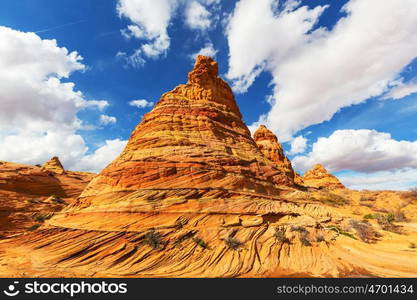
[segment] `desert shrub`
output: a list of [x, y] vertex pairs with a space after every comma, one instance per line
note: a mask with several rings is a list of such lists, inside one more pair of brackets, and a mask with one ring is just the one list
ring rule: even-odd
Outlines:
[[278, 241], [282, 243], [290, 243], [290, 241], [285, 235], [285, 229], [281, 227], [277, 227], [276, 226], [274, 235], [277, 240]]
[[32, 231], [37, 229], [42, 225], [38, 224], [35, 224], [28, 228], [29, 231]]
[[51, 213], [47, 214], [36, 214], [34, 217], [35, 221], [40, 222], [44, 222], [44, 221], [49, 219], [54, 215]]
[[362, 206], [369, 207], [369, 208], [373, 208], [374, 206], [374, 204], [372, 203], [367, 202], [363, 202], [359, 204]]
[[150, 246], [154, 249], [159, 249], [162, 245], [163, 243], [161, 234], [155, 231], [151, 231], [147, 233], [146, 233], [144, 237], [144, 242]]
[[360, 202], [368, 202], [375, 201], [375, 198], [372, 196], [367, 196], [363, 195], [362, 197], [361, 195]]
[[356, 238], [353, 234], [348, 232], [337, 226], [328, 226], [330, 227], [325, 227], [329, 230], [331, 230], [341, 235], [343, 235], [353, 239], [357, 239]]
[[308, 233], [308, 232], [305, 227], [301, 226], [292, 226], [290, 229], [290, 231], [295, 232], [304, 233]]
[[300, 242], [305, 246], [312, 246], [312, 245], [308, 239], [309, 238], [305, 235], [303, 235], [299, 237]]
[[412, 200], [417, 199], [417, 187], [415, 187], [410, 189], [406, 192], [402, 194], [403, 198], [407, 198]]
[[196, 244], [204, 249], [208, 249], [208, 244], [202, 239], [198, 237], [194, 237], [196, 238], [193, 238], [193, 240]]
[[236, 250], [240, 247], [243, 243], [237, 239], [231, 236], [228, 236], [225, 240], [226, 245], [231, 249]]
[[373, 228], [369, 223], [359, 221], [352, 219], [348, 222], [355, 230], [359, 239], [363, 241], [363, 242], [370, 243], [375, 242], [381, 235], [376, 231]]
[[404, 222], [408, 220], [404, 213], [399, 209], [394, 212], [393, 211], [394, 217], [394, 221], [399, 222]]
[[412, 242], [412, 243], [409, 244], [409, 248], [414, 249], [416, 249], [417, 247], [417, 245], [416, 244]]
[[340, 206], [344, 205], [349, 204], [349, 200], [343, 197], [333, 193], [327, 193], [318, 199], [318, 200], [324, 204], [330, 205], [333, 206]]
[[318, 236], [317, 234], [316, 241], [317, 242], [321, 243], [319, 242], [325, 242], [325, 239], [323, 235], [319, 234]]
[[309, 236], [309, 232], [308, 231], [305, 227], [301, 226], [292, 226], [290, 230], [293, 232], [299, 232], [300, 236], [299, 237], [300, 242], [305, 246], [311, 246], [311, 244], [308, 237]]
[[403, 215], [396, 215], [395, 213], [389, 212], [391, 213], [383, 214], [378, 213], [374, 214], [368, 214], [363, 217], [366, 219], [374, 219], [376, 220], [383, 230], [392, 232], [400, 234], [402, 232], [401, 230], [401, 226], [400, 226], [393, 224], [393, 222], [400, 219], [406, 217]]
[[364, 219], [373, 219], [377, 220], [379, 224], [391, 223], [392, 222], [395, 220], [395, 214], [393, 213], [382, 214], [378, 213], [373, 213], [375, 214], [368, 214], [364, 215]]

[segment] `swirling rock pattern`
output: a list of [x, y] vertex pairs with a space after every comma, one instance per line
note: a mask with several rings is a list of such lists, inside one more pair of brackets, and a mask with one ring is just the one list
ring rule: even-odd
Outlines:
[[[285, 196], [296, 192], [292, 175], [264, 154], [253, 139], [242, 119], [230, 88], [218, 75], [217, 63], [208, 57], [198, 56], [193, 70], [189, 73], [187, 82], [164, 94], [151, 112], [147, 114], [133, 132], [124, 151], [91, 182], [76, 201], [51, 219], [39, 230], [18, 239], [0, 243], [0, 273], [6, 276], [34, 275], [38, 276], [215, 277], [316, 276], [387, 275], [382, 268], [371, 263], [364, 269], [362, 260], [351, 254], [350, 245], [360, 245], [359, 241], [337, 236], [328, 226], [343, 218], [334, 209], [309, 201], [293, 201]], [[417, 271], [409, 266], [410, 257], [392, 262], [398, 275], [409, 276]], [[270, 137], [258, 135], [258, 142], [269, 147]], [[347, 240], [341, 247], [338, 239]], [[266, 151], [274, 155], [282, 152]]]
[[[34, 218], [36, 214], [46, 215], [60, 210], [64, 207], [64, 203], [69, 203], [73, 201], [80, 195], [82, 191], [95, 175], [91, 173], [67, 171], [63, 172], [59, 170], [56, 172], [40, 166], [36, 166], [0, 161], [0, 237], [25, 231], [31, 226], [36, 224]], [[62, 199], [64, 201], [47, 201], [52, 195], [54, 199]]]

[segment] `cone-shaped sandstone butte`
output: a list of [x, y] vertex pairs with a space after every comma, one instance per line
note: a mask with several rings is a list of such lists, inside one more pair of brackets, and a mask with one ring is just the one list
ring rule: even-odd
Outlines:
[[59, 159], [56, 155], [49, 160], [50, 161], [45, 162], [43, 166], [42, 167], [43, 169], [51, 171], [58, 174], [62, 174], [65, 172], [64, 168]]
[[352, 254], [335, 244], [335, 232], [325, 229], [321, 222], [331, 222], [332, 214], [327, 208], [311, 203], [299, 204], [280, 198], [280, 190], [291, 190], [293, 180], [262, 154], [242, 120], [230, 87], [217, 75], [217, 63], [207, 57], [199, 56], [193, 70], [189, 73], [188, 82], [163, 95], [152, 111], [146, 115], [132, 134], [124, 152], [93, 180], [74, 204], [48, 221], [41, 229], [0, 247], [0, 272], [6, 277], [23, 268], [30, 274], [40, 276], [97, 276], [199, 277], [264, 276], [339, 276], [349, 274], [371, 274], [357, 267], [364, 262], [348, 262]]
[[264, 125], [260, 125], [254, 134], [254, 139], [258, 147], [266, 157], [276, 165], [279, 169], [283, 170], [288, 177], [294, 180], [295, 174], [290, 161], [285, 155], [283, 149], [282, 145], [278, 141], [277, 136]]
[[303, 179], [304, 185], [312, 187], [332, 189], [345, 188], [345, 186], [341, 183], [337, 177], [331, 174], [320, 164], [316, 164], [313, 168], [307, 171], [304, 175]]

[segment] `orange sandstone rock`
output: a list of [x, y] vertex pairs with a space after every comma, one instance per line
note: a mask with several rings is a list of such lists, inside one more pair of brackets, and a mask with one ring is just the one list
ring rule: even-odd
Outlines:
[[319, 188], [335, 189], [338, 188], [346, 188], [335, 176], [331, 174], [320, 164], [316, 164], [313, 168], [305, 173], [303, 179], [304, 185]]
[[290, 161], [285, 155], [283, 149], [282, 145], [278, 141], [276, 135], [265, 126], [261, 125], [254, 134], [254, 139], [262, 153], [280, 169], [290, 178], [294, 180], [295, 174]]
[[[69, 203], [75, 200], [95, 174], [83, 172], [66, 171], [65, 173], [56, 173], [41, 167], [0, 161], [0, 236], [5, 236], [19, 232], [25, 231], [31, 226], [36, 224], [36, 215], [46, 215], [61, 210], [64, 206], [64, 202]], [[47, 201], [52, 195], [56, 198], [62, 199], [64, 201]]]
[[59, 174], [63, 174], [65, 172], [64, 168], [59, 159], [57, 156], [54, 156], [42, 166], [44, 168], [42, 169], [48, 170], [55, 173]]
[[[386, 274], [384, 269], [373, 267], [372, 261], [363, 269], [363, 259], [354, 259], [356, 254], [334, 242], [338, 233], [327, 229], [335, 216], [331, 210], [316, 203], [291, 201], [283, 197], [293, 190], [293, 178], [264, 155], [250, 135], [248, 128], [244, 124], [230, 88], [218, 75], [216, 62], [208, 57], [198, 56], [194, 69], [189, 74], [187, 82], [164, 94], [151, 112], [147, 114], [133, 132], [124, 151], [96, 177], [89, 184], [78, 199], [48, 221], [46, 225], [32, 233], [0, 244], [0, 273], [4, 276], [16, 276], [16, 270], [23, 270], [32, 276], [161, 277], [313, 276], [368, 276]], [[416, 267], [409, 268], [409, 259], [416, 256], [409, 252], [407, 259], [392, 262], [405, 277], [415, 275]], [[352, 244], [357, 246], [360, 242], [344, 236]]]
[[294, 175], [294, 183], [295, 183], [302, 186], [304, 185], [304, 180], [302, 176], [297, 172], [295, 172]]

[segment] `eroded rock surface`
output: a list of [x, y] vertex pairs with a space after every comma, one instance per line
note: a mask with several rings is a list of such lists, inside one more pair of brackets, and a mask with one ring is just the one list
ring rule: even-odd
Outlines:
[[305, 173], [303, 179], [304, 185], [312, 187], [321, 188], [333, 189], [342, 188], [346, 187], [341, 183], [337, 177], [331, 174], [320, 164], [316, 164], [313, 168]]
[[77, 172], [69, 171], [57, 173], [38, 166], [27, 165], [1, 161], [0, 163], [0, 236], [5, 236], [21, 232], [26, 231], [33, 226], [39, 225], [43, 218], [49, 218], [52, 213], [59, 211], [65, 206], [65, 203], [70, 203], [76, 199], [85, 187], [91, 180], [95, 174], [83, 172]]
[[295, 173], [292, 167], [290, 160], [285, 156], [282, 145], [278, 141], [277, 136], [265, 126], [261, 125], [254, 134], [254, 139], [258, 147], [266, 157], [276, 165], [279, 169], [283, 170], [286, 175], [290, 178], [294, 180], [295, 176]]
[[[6, 276], [21, 276], [16, 273], [23, 269], [26, 275], [47, 276], [188, 277], [343, 276], [390, 276], [393, 269], [400, 277], [416, 274], [417, 264], [410, 268], [409, 260], [417, 257], [410, 253], [389, 263], [392, 268], [388, 271], [374, 262], [363, 263], [362, 242], [339, 235], [329, 227], [344, 220], [342, 216], [331, 208], [312, 201], [297, 201], [285, 196], [295, 192], [293, 177], [266, 156], [253, 139], [242, 119], [230, 88], [218, 75], [217, 63], [208, 57], [198, 56], [194, 69], [189, 74], [187, 82], [164, 94], [151, 112], [147, 114], [133, 132], [124, 151], [91, 182], [75, 202], [49, 220], [45, 226], [25, 236], [0, 243], [0, 273]], [[273, 155], [281, 153], [272, 151]]]

